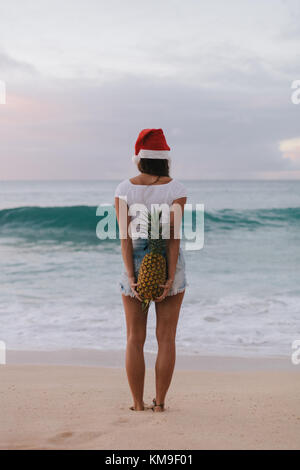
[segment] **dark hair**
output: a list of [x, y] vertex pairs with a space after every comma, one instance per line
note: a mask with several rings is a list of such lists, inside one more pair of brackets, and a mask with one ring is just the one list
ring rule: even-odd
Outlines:
[[165, 176], [169, 177], [169, 164], [168, 159], [158, 159], [140, 158], [140, 159], [138, 163], [138, 168], [141, 173], [147, 173], [152, 175], [161, 176]]

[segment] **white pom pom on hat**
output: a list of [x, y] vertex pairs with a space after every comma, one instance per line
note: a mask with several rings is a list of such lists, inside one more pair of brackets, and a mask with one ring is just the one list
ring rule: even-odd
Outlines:
[[141, 158], [160, 159], [166, 159], [171, 160], [170, 153], [170, 148], [167, 143], [162, 129], [143, 129], [139, 134], [135, 146], [135, 154], [132, 158], [133, 162], [137, 164]]

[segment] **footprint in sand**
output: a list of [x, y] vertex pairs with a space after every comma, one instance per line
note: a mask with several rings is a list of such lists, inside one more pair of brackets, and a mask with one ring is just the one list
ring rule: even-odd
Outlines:
[[66, 432], [59, 433], [48, 440], [49, 443], [57, 445], [72, 444], [78, 444], [89, 441], [95, 439], [99, 437], [104, 433], [100, 432], [82, 432], [82, 433], [66, 431]]
[[123, 424], [128, 422], [128, 419], [124, 418], [119, 418], [119, 419], [113, 422], [113, 424]]

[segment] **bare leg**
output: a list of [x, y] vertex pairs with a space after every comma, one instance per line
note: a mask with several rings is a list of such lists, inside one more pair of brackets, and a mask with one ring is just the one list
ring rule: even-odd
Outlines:
[[133, 297], [122, 295], [123, 303], [126, 317], [127, 335], [126, 360], [126, 370], [129, 384], [133, 398], [134, 403], [133, 407], [137, 410], [143, 410], [144, 408], [143, 397], [145, 373], [145, 362], [143, 349], [146, 337], [147, 314], [142, 313], [141, 302]]
[[[177, 325], [181, 306], [184, 295], [184, 291], [176, 295], [167, 297], [163, 301], [156, 303], [156, 315], [157, 319], [156, 330], [156, 335], [158, 343], [158, 351], [155, 368], [156, 378], [156, 403], [160, 404], [164, 403], [165, 397], [168, 389], [170, 385], [174, 369], [176, 357], [176, 349], [175, 342]], [[153, 411], [162, 411], [161, 407], [155, 407]]]

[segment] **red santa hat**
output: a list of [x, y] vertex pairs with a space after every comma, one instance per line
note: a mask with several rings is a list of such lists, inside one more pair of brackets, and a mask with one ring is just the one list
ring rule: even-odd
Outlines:
[[143, 129], [139, 134], [135, 146], [135, 154], [132, 158], [133, 162], [137, 164], [140, 158], [159, 159], [168, 159], [170, 162], [170, 148], [167, 143], [162, 129]]

